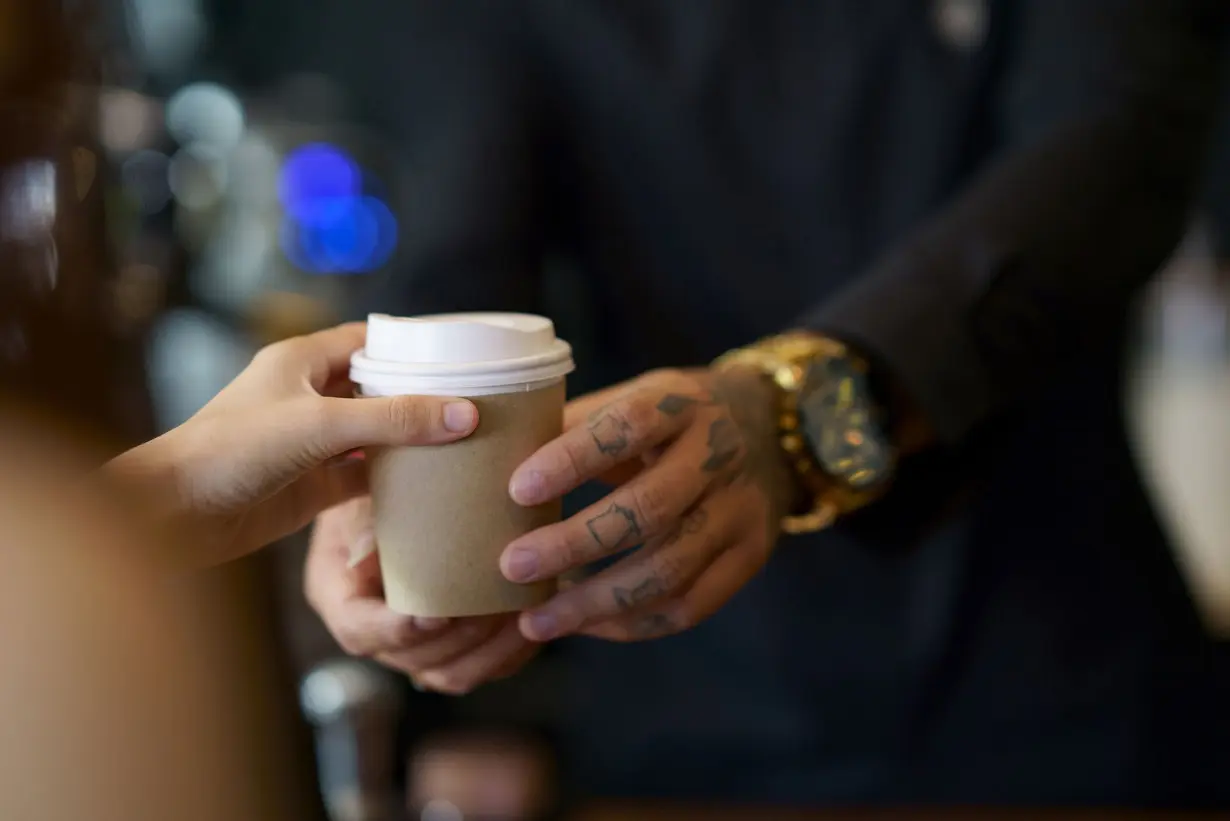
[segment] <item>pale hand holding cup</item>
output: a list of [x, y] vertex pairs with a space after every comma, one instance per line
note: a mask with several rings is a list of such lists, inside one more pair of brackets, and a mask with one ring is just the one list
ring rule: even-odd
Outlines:
[[354, 398], [349, 375], [350, 355], [364, 345], [365, 325], [355, 323], [274, 344], [260, 351], [249, 366], [207, 406], [180, 427], [113, 460], [104, 470], [141, 493], [138, 502], [162, 524], [195, 542], [191, 563], [215, 564], [243, 555], [306, 527], [319, 512], [366, 493], [366, 470], [362, 460], [347, 457], [364, 447], [445, 444], [468, 436], [477, 426], [477, 410], [468, 400], [443, 397]]

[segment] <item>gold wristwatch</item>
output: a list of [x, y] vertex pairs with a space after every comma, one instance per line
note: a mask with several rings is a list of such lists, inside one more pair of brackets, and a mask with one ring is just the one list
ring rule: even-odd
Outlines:
[[863, 507], [884, 494], [895, 472], [897, 457], [885, 406], [876, 399], [871, 385], [869, 363], [840, 341], [814, 333], [800, 332], [771, 337], [724, 355], [713, 364], [718, 369], [749, 367], [758, 369], [775, 384], [779, 403], [777, 414], [781, 447], [811, 501], [810, 508], [782, 518], [782, 531], [793, 534], [814, 532], [828, 527], [842, 515]]

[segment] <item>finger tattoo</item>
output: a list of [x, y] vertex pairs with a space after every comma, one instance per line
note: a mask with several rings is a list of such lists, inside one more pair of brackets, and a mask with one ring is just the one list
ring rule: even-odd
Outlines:
[[655, 600], [665, 595], [668, 589], [663, 579], [656, 576], [652, 576], [631, 588], [614, 587], [612, 592], [617, 606], [622, 610], [632, 610], [647, 602]]
[[631, 625], [630, 632], [634, 638], [643, 640], [664, 637], [677, 632], [676, 625], [670, 617], [663, 613], [650, 613], [638, 619]]
[[680, 394], [668, 394], [661, 399], [657, 406], [659, 411], [669, 416], [677, 416], [698, 403], [696, 398]]
[[621, 548], [634, 546], [640, 542], [642, 534], [635, 512], [629, 508], [613, 503], [607, 510], [587, 521], [587, 527], [595, 543], [605, 551], [612, 551]]
[[686, 536], [693, 536], [700, 532], [705, 526], [707, 522], [707, 513], [703, 508], [698, 506], [685, 515], [679, 524], [662, 542], [662, 546], [666, 546], [676, 544]]
[[730, 466], [739, 455], [742, 445], [742, 435], [737, 425], [728, 416], [722, 416], [711, 423], [708, 436], [709, 455], [703, 464], [702, 469], [707, 472], [718, 472]]
[[685, 577], [686, 567], [680, 561], [663, 555], [659, 552], [651, 561], [650, 574], [632, 587], [613, 587], [612, 594], [616, 605], [623, 610], [632, 610], [665, 597]]
[[604, 414], [591, 424], [589, 430], [594, 441], [600, 452], [609, 456], [619, 456], [628, 446], [631, 427], [626, 421], [609, 414]]

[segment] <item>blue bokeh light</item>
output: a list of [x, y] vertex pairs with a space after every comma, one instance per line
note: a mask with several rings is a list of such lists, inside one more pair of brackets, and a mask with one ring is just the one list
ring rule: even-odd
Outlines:
[[285, 160], [279, 183], [279, 193], [286, 213], [281, 230], [281, 245], [288, 259], [303, 271], [316, 274], [349, 274], [370, 272], [386, 264], [396, 248], [398, 231], [397, 220], [385, 202], [369, 192], [381, 190], [343, 150], [326, 144], [311, 144], [298, 149]]
[[318, 209], [306, 219], [287, 218], [283, 224], [281, 234], [282, 247], [288, 258], [298, 267], [308, 272], [322, 274], [345, 274], [370, 272], [384, 265], [392, 255], [397, 243], [397, 222], [387, 205], [372, 196], [338, 200]]
[[279, 183], [280, 199], [285, 210], [296, 217], [302, 217], [319, 208], [322, 203], [333, 203], [362, 194], [362, 173], [355, 161], [341, 149], [325, 144], [310, 144], [297, 149], [287, 157], [282, 166]]

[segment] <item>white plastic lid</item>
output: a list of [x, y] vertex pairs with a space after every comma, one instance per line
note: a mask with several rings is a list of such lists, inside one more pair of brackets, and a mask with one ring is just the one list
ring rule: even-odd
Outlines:
[[427, 394], [468, 396], [532, 390], [556, 382], [575, 369], [569, 344], [556, 337], [553, 322], [541, 316], [508, 313], [460, 313], [404, 318], [375, 313], [368, 316], [366, 348], [352, 355], [350, 377], [367, 395]]

